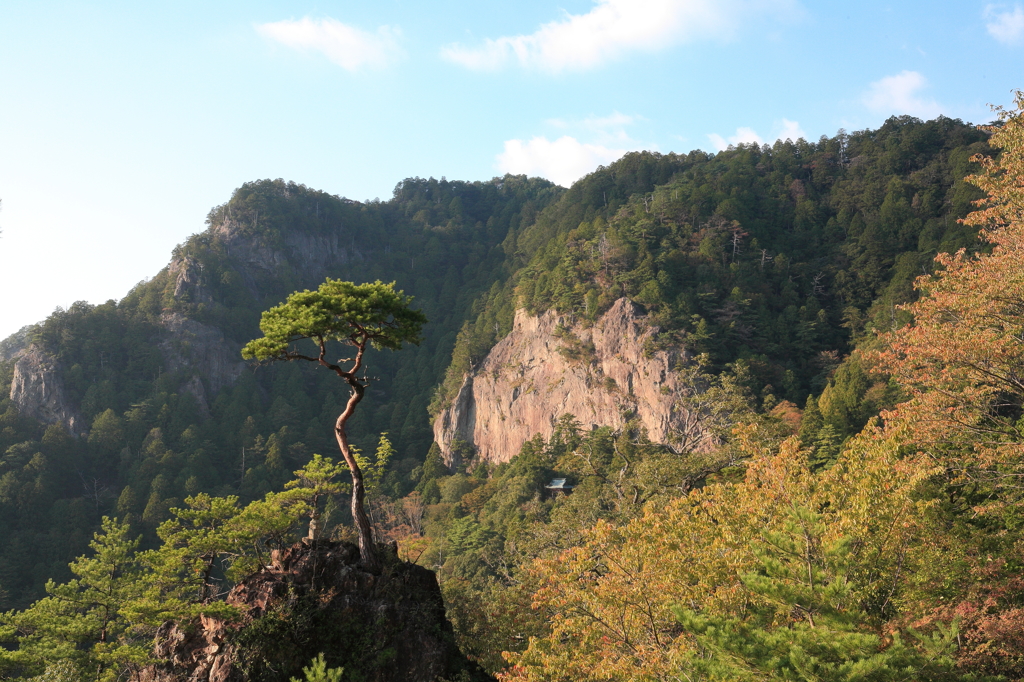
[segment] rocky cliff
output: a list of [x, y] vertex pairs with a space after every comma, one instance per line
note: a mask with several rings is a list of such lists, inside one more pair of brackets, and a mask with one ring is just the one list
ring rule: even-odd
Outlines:
[[337, 229], [319, 234], [298, 230], [287, 230], [272, 242], [247, 226], [229, 218], [211, 227], [210, 232], [213, 237], [224, 244], [227, 254], [238, 262], [267, 271], [274, 271], [286, 264], [298, 270], [314, 272], [317, 278], [341, 264], [364, 259], [364, 255], [355, 246], [352, 237], [341, 224]]
[[182, 387], [182, 391], [192, 394], [204, 413], [208, 410], [208, 399], [216, 395], [219, 390], [234, 383], [246, 366], [241, 358], [238, 344], [228, 342], [219, 329], [188, 318], [176, 312], [164, 312], [159, 321], [168, 334], [158, 343], [168, 372], [181, 371], [191, 375]]
[[59, 364], [52, 358], [35, 346], [30, 346], [15, 356], [13, 379], [10, 390], [10, 397], [18, 409], [22, 416], [33, 418], [45, 423], [61, 423], [72, 433], [80, 433], [84, 426], [67, 398]]
[[240, 609], [240, 621], [232, 623], [208, 616], [187, 624], [166, 623], [156, 634], [154, 654], [162, 662], [142, 669], [133, 678], [133, 682], [232, 682], [236, 681], [273, 682], [303, 677], [301, 668], [322, 652], [329, 667], [345, 667], [345, 678], [373, 682], [432, 682], [440, 678], [472, 680], [487, 678], [457, 650], [434, 573], [422, 567], [400, 561], [392, 554], [386, 557], [382, 574], [367, 573], [359, 564], [359, 548], [349, 543], [322, 541], [310, 546], [300, 543], [272, 555], [272, 564], [235, 586], [227, 597], [227, 603]]
[[[241, 360], [238, 343], [230, 343], [219, 329], [193, 320], [175, 312], [165, 312], [160, 316], [161, 334], [153, 341], [161, 351], [165, 372], [180, 372], [184, 380], [179, 390], [191, 394], [204, 414], [208, 412], [208, 402], [220, 389], [233, 383], [245, 368], [245, 363]], [[61, 423], [73, 434], [80, 434], [88, 428], [73, 401], [69, 400], [62, 378], [63, 366], [36, 345], [30, 345], [14, 354], [14, 373], [9, 395], [22, 416], [32, 418], [47, 424]]]
[[547, 438], [552, 434], [556, 420], [565, 413], [573, 414], [585, 429], [622, 426], [628, 419], [638, 419], [654, 442], [667, 442], [672, 432], [687, 422], [688, 413], [679, 406], [679, 399], [689, 388], [679, 381], [674, 367], [686, 360], [685, 352], [676, 348], [654, 349], [653, 337], [657, 332], [635, 304], [623, 297], [592, 325], [572, 324], [568, 317], [549, 310], [537, 317], [517, 310], [512, 332], [495, 346], [476, 370], [466, 378], [454, 402], [434, 420], [434, 435], [447, 464], [453, 465], [453, 444], [458, 440], [469, 442], [483, 459], [493, 462], [506, 462], [518, 453], [523, 443], [538, 433]]

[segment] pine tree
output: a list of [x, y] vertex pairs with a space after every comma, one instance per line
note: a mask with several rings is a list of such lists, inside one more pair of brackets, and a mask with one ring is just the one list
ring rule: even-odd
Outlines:
[[[328, 668], [322, 651], [318, 657], [312, 660], [309, 667], [303, 667], [306, 682], [340, 682], [344, 669], [342, 668]], [[297, 678], [293, 677], [289, 682], [302, 682]]]
[[[337, 418], [334, 430], [339, 448], [352, 476], [352, 498], [351, 509], [359, 540], [361, 559], [366, 567], [376, 571], [380, 565], [375, 551], [371, 526], [365, 510], [363, 472], [352, 451], [346, 425], [363, 397], [370, 380], [366, 377], [365, 354], [368, 348], [399, 350], [406, 343], [419, 344], [426, 318], [421, 312], [410, 308], [412, 298], [395, 289], [394, 282], [386, 284], [379, 281], [360, 285], [328, 278], [315, 292], [308, 290], [291, 294], [286, 302], [264, 312], [260, 324], [264, 337], [249, 342], [242, 350], [243, 357], [266, 362], [301, 360], [314, 363], [335, 373], [349, 385], [350, 393], [346, 406]], [[327, 360], [328, 342], [340, 342], [354, 356], [333, 362]], [[314, 356], [297, 350], [297, 343], [308, 340], [315, 344]]]
[[956, 635], [955, 625], [940, 629], [934, 636], [918, 640], [919, 649], [905, 644], [898, 632], [888, 641], [870, 624], [870, 619], [858, 603], [856, 585], [851, 581], [852, 545], [848, 539], [824, 543], [825, 527], [821, 516], [805, 508], [794, 507], [782, 532], [764, 532], [760, 546], [755, 549], [760, 569], [741, 577], [751, 596], [746, 612], [738, 616], [706, 615], [691, 609], [676, 608], [676, 614], [683, 627], [695, 637], [698, 647], [684, 664], [688, 673], [702, 674], [711, 679], [832, 682], [952, 679], [952, 651]]
[[101, 528], [90, 544], [92, 555], [79, 557], [69, 565], [75, 579], [59, 585], [50, 580], [46, 586], [47, 596], [24, 611], [5, 614], [0, 620], [0, 628], [17, 637], [19, 645], [16, 658], [25, 671], [41, 672], [52, 664], [68, 661], [97, 680], [113, 679], [126, 664], [146, 662], [151, 643], [148, 637], [137, 637], [125, 613], [125, 607], [141, 593], [141, 572], [136, 555], [139, 539], [129, 540], [130, 526], [104, 516]]

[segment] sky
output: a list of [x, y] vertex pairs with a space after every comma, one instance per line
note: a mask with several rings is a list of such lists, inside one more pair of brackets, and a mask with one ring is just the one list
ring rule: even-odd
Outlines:
[[505, 173], [539, 175], [564, 186], [629, 151], [686, 152], [698, 148], [714, 153], [734, 143], [818, 137], [879, 126], [891, 115], [946, 116], [980, 124], [993, 119], [989, 104], [1010, 105], [1014, 88], [1024, 88], [1024, 5], [969, 1], [654, 0], [470, 1], [351, 0], [146, 3], [3, 0], [0, 14], [0, 339], [78, 300], [99, 303], [120, 297], [165, 266], [175, 245], [205, 228], [205, 215], [246, 181], [279, 177], [356, 200], [389, 199], [396, 183], [411, 176], [483, 181]]

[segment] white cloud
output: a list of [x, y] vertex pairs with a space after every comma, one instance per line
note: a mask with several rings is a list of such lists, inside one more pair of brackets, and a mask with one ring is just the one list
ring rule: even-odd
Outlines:
[[710, 141], [717, 151], [723, 151], [730, 145], [734, 145], [744, 143], [753, 143], [762, 144], [763, 140], [754, 130], [748, 127], [741, 127], [736, 129], [736, 134], [727, 139], [718, 134], [714, 133], [707, 135]]
[[500, 172], [544, 177], [559, 185], [567, 187], [581, 177], [594, 170], [600, 165], [608, 165], [626, 154], [627, 149], [616, 149], [597, 144], [580, 143], [576, 138], [567, 135], [551, 141], [544, 137], [534, 137], [527, 142], [517, 139], [508, 140], [504, 144], [504, 152], [497, 156], [497, 166]]
[[990, 20], [986, 27], [990, 35], [1000, 42], [1013, 45], [1024, 43], [1024, 10], [1019, 4], [1014, 6], [1013, 10], [1002, 11], [998, 5], [986, 5], [983, 15], [986, 20]]
[[865, 105], [876, 113], [888, 115], [908, 114], [924, 119], [931, 119], [942, 113], [942, 108], [935, 100], [923, 98], [916, 93], [927, 85], [927, 79], [919, 72], [905, 70], [896, 75], [888, 76], [870, 84], [869, 88], [863, 99]]
[[785, 140], [791, 140], [795, 141], [802, 138], [807, 140], [807, 135], [800, 126], [798, 122], [783, 118], [781, 130], [776, 137], [776, 139]]
[[301, 20], [287, 20], [259, 25], [255, 29], [266, 37], [294, 49], [320, 52], [336, 64], [349, 71], [356, 71], [366, 67], [375, 68], [384, 67], [397, 60], [403, 54], [398, 43], [401, 34], [398, 28], [382, 26], [375, 32], [369, 32], [343, 23], [331, 18], [313, 20], [307, 17]]
[[471, 48], [456, 43], [442, 48], [442, 57], [473, 70], [493, 70], [515, 62], [523, 67], [556, 73], [564, 71], [580, 71], [596, 67], [631, 51], [651, 51], [694, 39], [732, 39], [741, 24], [760, 14], [794, 14], [797, 6], [795, 0], [595, 0], [596, 5], [589, 13], [578, 15], [566, 14], [562, 19], [545, 24], [532, 34], [486, 39], [482, 45]]
[[[765, 141], [750, 127], [741, 127], [736, 129], [736, 134], [727, 138], [715, 133], [709, 134], [707, 137], [717, 151], [724, 151], [731, 145], [755, 143], [761, 145]], [[797, 122], [783, 118], [775, 127], [776, 134], [770, 137], [770, 141], [783, 140], [795, 140], [808, 137]]]

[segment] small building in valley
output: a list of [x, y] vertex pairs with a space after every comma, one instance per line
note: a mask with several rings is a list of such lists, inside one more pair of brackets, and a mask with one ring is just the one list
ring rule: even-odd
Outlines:
[[575, 486], [569, 485], [566, 478], [554, 478], [545, 488], [552, 496], [556, 496], [560, 494], [567, 494], [571, 493]]

